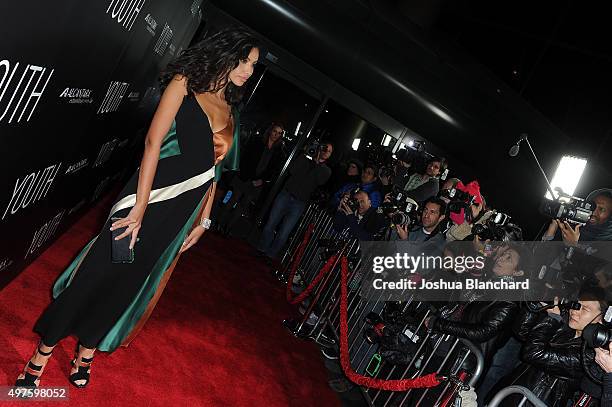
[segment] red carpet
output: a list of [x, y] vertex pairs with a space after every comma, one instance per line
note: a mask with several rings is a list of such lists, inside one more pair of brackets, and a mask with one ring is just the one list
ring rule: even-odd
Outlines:
[[[67, 381], [76, 340], [69, 336], [56, 347], [42, 377], [41, 386], [68, 386], [70, 405], [91, 406], [107, 405], [192, 406], [336, 406], [340, 403], [334, 392], [327, 387], [327, 376], [315, 345], [292, 337], [281, 325], [282, 319], [295, 314], [295, 309], [286, 303], [283, 288], [268, 272], [260, 262], [249, 256], [250, 250], [245, 243], [208, 233], [195, 247], [183, 255], [153, 314], [139, 335], [128, 348], [120, 348], [112, 354], [96, 352], [90, 383], [86, 389], [75, 389]], [[0, 385], [12, 385], [26, 362], [32, 355], [38, 337], [31, 329], [38, 316], [50, 301], [50, 289], [55, 279], [82, 247], [97, 232], [112, 203], [108, 199], [84, 215], [82, 219], [63, 235], [0, 294]], [[24, 404], [15, 402], [0, 402], [2, 406]]]

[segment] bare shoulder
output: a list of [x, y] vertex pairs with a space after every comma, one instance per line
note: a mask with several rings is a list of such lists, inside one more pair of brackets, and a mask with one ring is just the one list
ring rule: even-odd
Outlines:
[[187, 77], [182, 75], [176, 74], [168, 84], [167, 88], [172, 90], [173, 92], [180, 91], [183, 96], [188, 94], [188, 86], [187, 88], [188, 81]]

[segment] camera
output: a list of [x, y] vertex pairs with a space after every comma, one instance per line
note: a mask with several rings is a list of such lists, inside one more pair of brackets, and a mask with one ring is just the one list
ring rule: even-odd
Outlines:
[[394, 225], [405, 225], [410, 226], [418, 221], [418, 217], [417, 213], [418, 209], [418, 204], [401, 189], [395, 188], [391, 194], [389, 202], [383, 202], [380, 207], [383, 214], [391, 219]]
[[307, 146], [306, 149], [306, 155], [315, 158], [319, 153], [328, 151], [327, 150], [328, 146], [327, 144], [323, 144], [317, 141], [314, 141], [314, 142]]
[[346, 203], [352, 212], [356, 212], [359, 208], [359, 201], [353, 196], [352, 196], [347, 199]]
[[558, 199], [553, 201], [546, 199], [543, 201], [540, 207], [540, 213], [550, 218], [577, 224], [586, 224], [593, 213], [594, 207], [593, 203], [576, 197], [568, 197], [568, 202], [564, 202]]
[[479, 237], [480, 240], [505, 241], [509, 240], [505, 226], [509, 224], [510, 216], [501, 212], [497, 212], [483, 224], [475, 224], [472, 229], [472, 234]]
[[449, 212], [458, 213], [463, 209], [467, 208], [474, 203], [476, 197], [471, 195], [467, 192], [460, 190], [456, 188], [452, 188], [447, 190], [441, 190], [438, 195], [441, 198], [445, 198], [449, 201], [447, 205], [447, 209]]
[[612, 329], [609, 325], [607, 326], [600, 323], [596, 323], [594, 324], [590, 324], [585, 327], [582, 333], [582, 336], [588, 346], [592, 348], [607, 348], [609, 343], [612, 341]]

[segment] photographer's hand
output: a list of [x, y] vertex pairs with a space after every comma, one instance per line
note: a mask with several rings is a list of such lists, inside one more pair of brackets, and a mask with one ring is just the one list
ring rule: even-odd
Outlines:
[[563, 241], [568, 245], [572, 246], [576, 246], [580, 236], [580, 225], [576, 225], [574, 229], [566, 222], [562, 222], [557, 220], [559, 228], [561, 229]]
[[558, 306], [559, 302], [559, 298], [555, 296], [554, 301], [555, 307], [551, 308], [552, 309], [547, 309], [547, 312], [550, 314], [555, 314], [560, 315], [560, 310]]
[[396, 230], [398, 235], [401, 240], [407, 240], [408, 238], [409, 233], [407, 225], [394, 225], [396, 226]]
[[345, 214], [348, 215], [354, 214], [350, 208], [347, 204], [346, 201], [342, 200], [340, 204], [339, 210]]
[[384, 202], [391, 202], [391, 193], [387, 193], [384, 197]]
[[553, 219], [550, 224], [547, 230], [544, 235], [545, 237], [552, 238], [554, 237], [559, 227], [558, 221], [555, 219]]
[[612, 356], [610, 350], [608, 349], [595, 348], [595, 354], [596, 352], [595, 359], [596, 363], [607, 373], [612, 373]]

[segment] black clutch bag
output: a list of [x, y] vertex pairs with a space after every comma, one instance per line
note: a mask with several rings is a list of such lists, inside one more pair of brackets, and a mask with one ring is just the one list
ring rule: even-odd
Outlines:
[[[111, 231], [111, 259], [112, 263], [132, 263], [134, 260], [134, 249], [129, 248], [131, 237], [127, 236], [119, 240], [115, 240], [115, 238], [123, 233], [127, 229], [127, 225], [126, 227], [116, 229]], [[118, 220], [121, 218], [112, 218], [112, 221]]]

